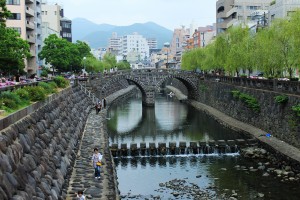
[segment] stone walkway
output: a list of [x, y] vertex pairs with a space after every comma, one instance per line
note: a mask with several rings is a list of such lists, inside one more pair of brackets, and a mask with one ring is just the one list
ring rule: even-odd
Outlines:
[[[89, 114], [76, 158], [72, 174], [70, 178], [66, 199], [69, 200], [77, 199], [75, 193], [82, 190], [88, 199], [99, 200], [119, 200], [119, 192], [117, 186], [117, 177], [114, 164], [113, 162], [113, 158], [109, 149], [109, 139], [107, 133], [107, 109], [103, 109], [98, 115], [95, 114], [95, 110], [93, 108], [90, 114]], [[94, 170], [91, 159], [93, 154], [93, 150], [96, 146], [99, 150], [99, 151], [103, 156], [103, 164], [101, 168], [101, 178], [98, 180], [94, 178]], [[130, 86], [126, 88], [115, 93], [114, 93], [106, 98], [108, 106], [115, 100], [120, 97], [129, 93], [136, 88], [134, 86]]]
[[[106, 109], [105, 109], [96, 115], [94, 110], [90, 113], [88, 118], [79, 149], [73, 170], [72, 175], [70, 179], [69, 188], [67, 192], [67, 199], [76, 199], [75, 193], [79, 190], [83, 190], [85, 195], [86, 195], [87, 199], [104, 200], [113, 200], [118, 199], [118, 194], [116, 185], [116, 181], [114, 175], [115, 173], [111, 170], [114, 170], [111, 155], [108, 148], [108, 143], [106, 135]], [[97, 147], [103, 156], [103, 165], [101, 168], [101, 178], [98, 180], [94, 178], [94, 169], [92, 165], [91, 159], [93, 152], [93, 147]]]

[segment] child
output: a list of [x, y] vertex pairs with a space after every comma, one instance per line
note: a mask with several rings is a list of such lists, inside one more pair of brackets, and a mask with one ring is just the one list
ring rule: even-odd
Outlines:
[[77, 196], [78, 200], [85, 200], [85, 196], [83, 195], [83, 191], [78, 191]]

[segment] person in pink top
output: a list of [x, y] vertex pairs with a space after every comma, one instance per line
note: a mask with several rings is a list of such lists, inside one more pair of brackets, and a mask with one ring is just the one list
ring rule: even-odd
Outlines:
[[99, 161], [101, 164], [102, 158], [103, 157], [101, 153], [99, 153], [98, 148], [94, 148], [94, 153], [92, 157], [93, 166], [95, 170], [95, 179], [100, 179], [100, 170], [101, 166], [99, 165]]

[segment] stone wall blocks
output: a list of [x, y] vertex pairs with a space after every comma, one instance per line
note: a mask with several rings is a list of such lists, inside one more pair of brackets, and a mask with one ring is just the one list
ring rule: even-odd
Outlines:
[[5, 154], [6, 152], [6, 151], [8, 144], [8, 140], [10, 139], [6, 138], [8, 137], [4, 135], [0, 135], [0, 151], [4, 152]]
[[25, 136], [22, 134], [20, 134], [19, 141], [23, 148], [25, 154], [26, 153], [30, 153], [30, 149], [31, 149], [30, 145], [29, 145], [27, 140]]
[[8, 128], [6, 129], [4, 129], [6, 130], [2, 132], [2, 135], [5, 135], [6, 137], [7, 146], [11, 145], [15, 139], [13, 138], [16, 138], [16, 133], [12, 130], [14, 129]]
[[0, 199], [3, 200], [9, 200], [9, 199], [6, 193], [2, 188], [1, 186], [0, 188]]
[[46, 197], [41, 188], [40, 187], [36, 187], [36, 190], [37, 194], [36, 192], [37, 199], [41, 199], [45, 200], [46, 198]]
[[49, 185], [45, 182], [42, 181], [40, 185], [39, 186], [43, 192], [46, 196], [51, 195], [51, 189]]
[[52, 189], [51, 190], [51, 196], [53, 200], [58, 200], [58, 195], [56, 190]]
[[34, 170], [32, 173], [34, 179], [36, 183], [40, 183], [41, 181], [41, 172], [38, 170]]
[[32, 192], [28, 192], [29, 194], [33, 193], [32, 194], [31, 196], [35, 196], [36, 195], [35, 190], [36, 185], [36, 181], [32, 175], [32, 173], [28, 173], [28, 183], [25, 187], [25, 191], [29, 190], [28, 191], [34, 190]]
[[26, 172], [30, 172], [36, 169], [37, 165], [36, 161], [33, 156], [29, 154], [24, 154], [26, 155], [22, 158], [22, 162], [25, 168]]
[[9, 199], [11, 199], [13, 195], [16, 191], [16, 187], [15, 189], [14, 187], [10, 182], [6, 174], [4, 174], [1, 179], [0, 182], [0, 186], [6, 194]]

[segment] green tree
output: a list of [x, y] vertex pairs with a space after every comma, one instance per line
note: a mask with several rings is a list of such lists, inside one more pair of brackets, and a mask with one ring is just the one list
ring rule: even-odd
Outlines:
[[7, 8], [6, 4], [6, 0], [0, 0], [0, 26], [6, 27], [4, 26], [6, 26], [6, 22], [5, 24], [7, 18], [11, 16], [11, 14], [9, 10]]
[[23, 71], [25, 65], [24, 63], [24, 59], [30, 56], [30, 47], [27, 41], [23, 40], [20, 36], [18, 32], [11, 28], [5, 28], [7, 27], [1, 25], [0, 28], [0, 70], [4, 73], [8, 73], [15, 74], [19, 72]]
[[116, 59], [116, 58], [113, 54], [109, 53], [106, 53], [103, 58], [103, 62], [104, 68], [109, 69], [115, 67], [117, 62]]
[[75, 50], [71, 48], [73, 44], [64, 39], [57, 37], [57, 35], [53, 34], [46, 38], [44, 42], [45, 44], [42, 49], [42, 50], [39, 54], [39, 55], [41, 59], [45, 59], [46, 63], [47, 63], [51, 64], [53, 68], [61, 72], [69, 71], [70, 69], [70, 65], [73, 60], [74, 54], [73, 56], [71, 52]]
[[116, 65], [118, 69], [118, 70], [122, 70], [131, 69], [130, 67], [130, 63], [126, 61], [120, 61], [122, 62], [118, 62]]

